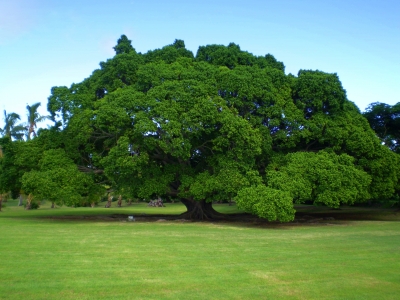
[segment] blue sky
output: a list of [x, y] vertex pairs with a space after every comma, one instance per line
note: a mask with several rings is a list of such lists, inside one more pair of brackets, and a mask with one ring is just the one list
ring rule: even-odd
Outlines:
[[114, 55], [113, 47], [121, 34], [126, 34], [138, 52], [146, 52], [172, 43], [176, 38], [184, 40], [187, 48], [195, 53], [199, 46], [210, 44], [228, 44], [232, 42], [240, 45], [241, 49], [261, 56], [270, 53], [285, 64], [287, 73], [297, 74], [300, 69], [315, 69], [338, 74], [347, 93], [348, 99], [356, 103], [362, 112], [371, 102], [400, 103], [400, 0], [364, 0], [329, 0], [321, 1], [311, 0], [249, 1], [223, 0], [183, 1], [179, 0], [161, 1], [148, 0], [144, 1], [44, 0], [0, 0], [0, 107], [1, 111], [0, 128], [3, 124], [3, 110], [19, 113], [24, 122], [26, 118], [25, 105], [42, 102], [41, 113], [46, 115], [46, 103], [52, 86], [69, 86], [74, 82], [79, 82], [90, 75], [99, 64]]

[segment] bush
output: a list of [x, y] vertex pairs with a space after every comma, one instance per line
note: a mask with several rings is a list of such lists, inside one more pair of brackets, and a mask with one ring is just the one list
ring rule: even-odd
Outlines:
[[[30, 209], [38, 209], [40, 206], [41, 205], [37, 202], [32, 201], [31, 204]], [[25, 209], [27, 204], [25, 202], [24, 207]]]

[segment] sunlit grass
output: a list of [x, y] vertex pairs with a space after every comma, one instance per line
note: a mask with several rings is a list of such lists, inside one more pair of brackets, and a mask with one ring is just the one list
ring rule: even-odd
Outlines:
[[[111, 222], [102, 220], [65, 220], [43, 217], [72, 215], [77, 216], [107, 214], [149, 214], [153, 213], [178, 214], [185, 210], [181, 204], [169, 204], [164, 208], [149, 208], [144, 203], [122, 208], [62, 208], [50, 209], [46, 204], [37, 211], [25, 211], [10, 200], [0, 215], [0, 277], [0, 299], [397, 299], [400, 286], [400, 217], [392, 213], [392, 221], [333, 221], [328, 224], [312, 224], [257, 227], [235, 223], [163, 221], [155, 222], [128, 222], [124, 219]], [[234, 207], [222, 205], [218, 209], [236, 211]]]

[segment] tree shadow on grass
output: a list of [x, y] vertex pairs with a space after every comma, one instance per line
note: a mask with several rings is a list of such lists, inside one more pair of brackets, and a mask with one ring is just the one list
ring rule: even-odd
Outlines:
[[[344, 207], [340, 209], [333, 209], [325, 207], [311, 206], [307, 206], [303, 205], [296, 208], [297, 210], [294, 221], [286, 223], [271, 222], [246, 213], [226, 214], [223, 218], [206, 220], [193, 220], [185, 219], [182, 215], [158, 214], [148, 214], [142, 213], [136, 214], [128, 213], [124, 214], [94, 215], [71, 215], [43, 216], [37, 217], [41, 219], [64, 221], [109, 222], [129, 222], [152, 223], [174, 222], [175, 224], [184, 223], [204, 223], [224, 225], [263, 228], [270, 228], [283, 229], [295, 226], [316, 226], [339, 225], [346, 225], [353, 221], [400, 221], [400, 211], [395, 209], [363, 207]], [[133, 216], [130, 220], [129, 216]]]

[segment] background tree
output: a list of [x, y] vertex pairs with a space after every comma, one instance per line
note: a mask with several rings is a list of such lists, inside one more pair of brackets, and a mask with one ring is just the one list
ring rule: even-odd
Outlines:
[[27, 105], [26, 107], [28, 114], [27, 113], [28, 118], [28, 122], [27, 137], [28, 140], [31, 139], [31, 135], [33, 135], [33, 137], [36, 137], [36, 133], [37, 123], [38, 123], [46, 119], [48, 117], [42, 116], [41, 117], [37, 111], [38, 107], [42, 104], [39, 102], [32, 105]]
[[20, 119], [19, 115], [15, 113], [11, 113], [7, 114], [6, 110], [4, 110], [4, 127], [1, 129], [0, 127], [0, 134], [1, 134], [5, 137], [10, 138], [8, 139], [22, 140], [26, 129], [22, 124], [17, 124], [17, 123]]
[[64, 147], [66, 141], [64, 132], [60, 131], [55, 127], [51, 129], [43, 129], [38, 137], [34, 139], [26, 141], [11, 141], [8, 137], [0, 138], [0, 146], [3, 150], [0, 159], [0, 190], [11, 193], [12, 198], [16, 198], [22, 194], [29, 195], [23, 192], [21, 179], [24, 174], [31, 171], [38, 171], [39, 163], [42, 158], [45, 151], [52, 149], [60, 149]]
[[[20, 179], [25, 169], [20, 169], [16, 162], [20, 153], [21, 148], [24, 146], [24, 142], [18, 141], [12, 141], [7, 137], [3, 137], [5, 138], [0, 138], [0, 146], [2, 149], [2, 155], [0, 158], [0, 193], [4, 193], [11, 192], [11, 197], [15, 199], [19, 196], [21, 188], [21, 184]], [[35, 156], [32, 152], [30, 158], [32, 158]]]
[[91, 187], [94, 183], [90, 175], [79, 172], [77, 167], [72, 160], [67, 157], [65, 152], [62, 149], [46, 150], [39, 162], [38, 170], [33, 170], [25, 173], [22, 177], [22, 187], [25, 192], [31, 194], [36, 198], [45, 199], [52, 202], [52, 208], [55, 204], [59, 205], [76, 206], [83, 203], [84, 197], [88, 197]]
[[363, 114], [367, 119], [371, 127], [386, 146], [390, 149], [395, 152], [400, 153], [400, 102], [392, 106], [384, 103], [374, 102], [376, 103], [371, 103]]

